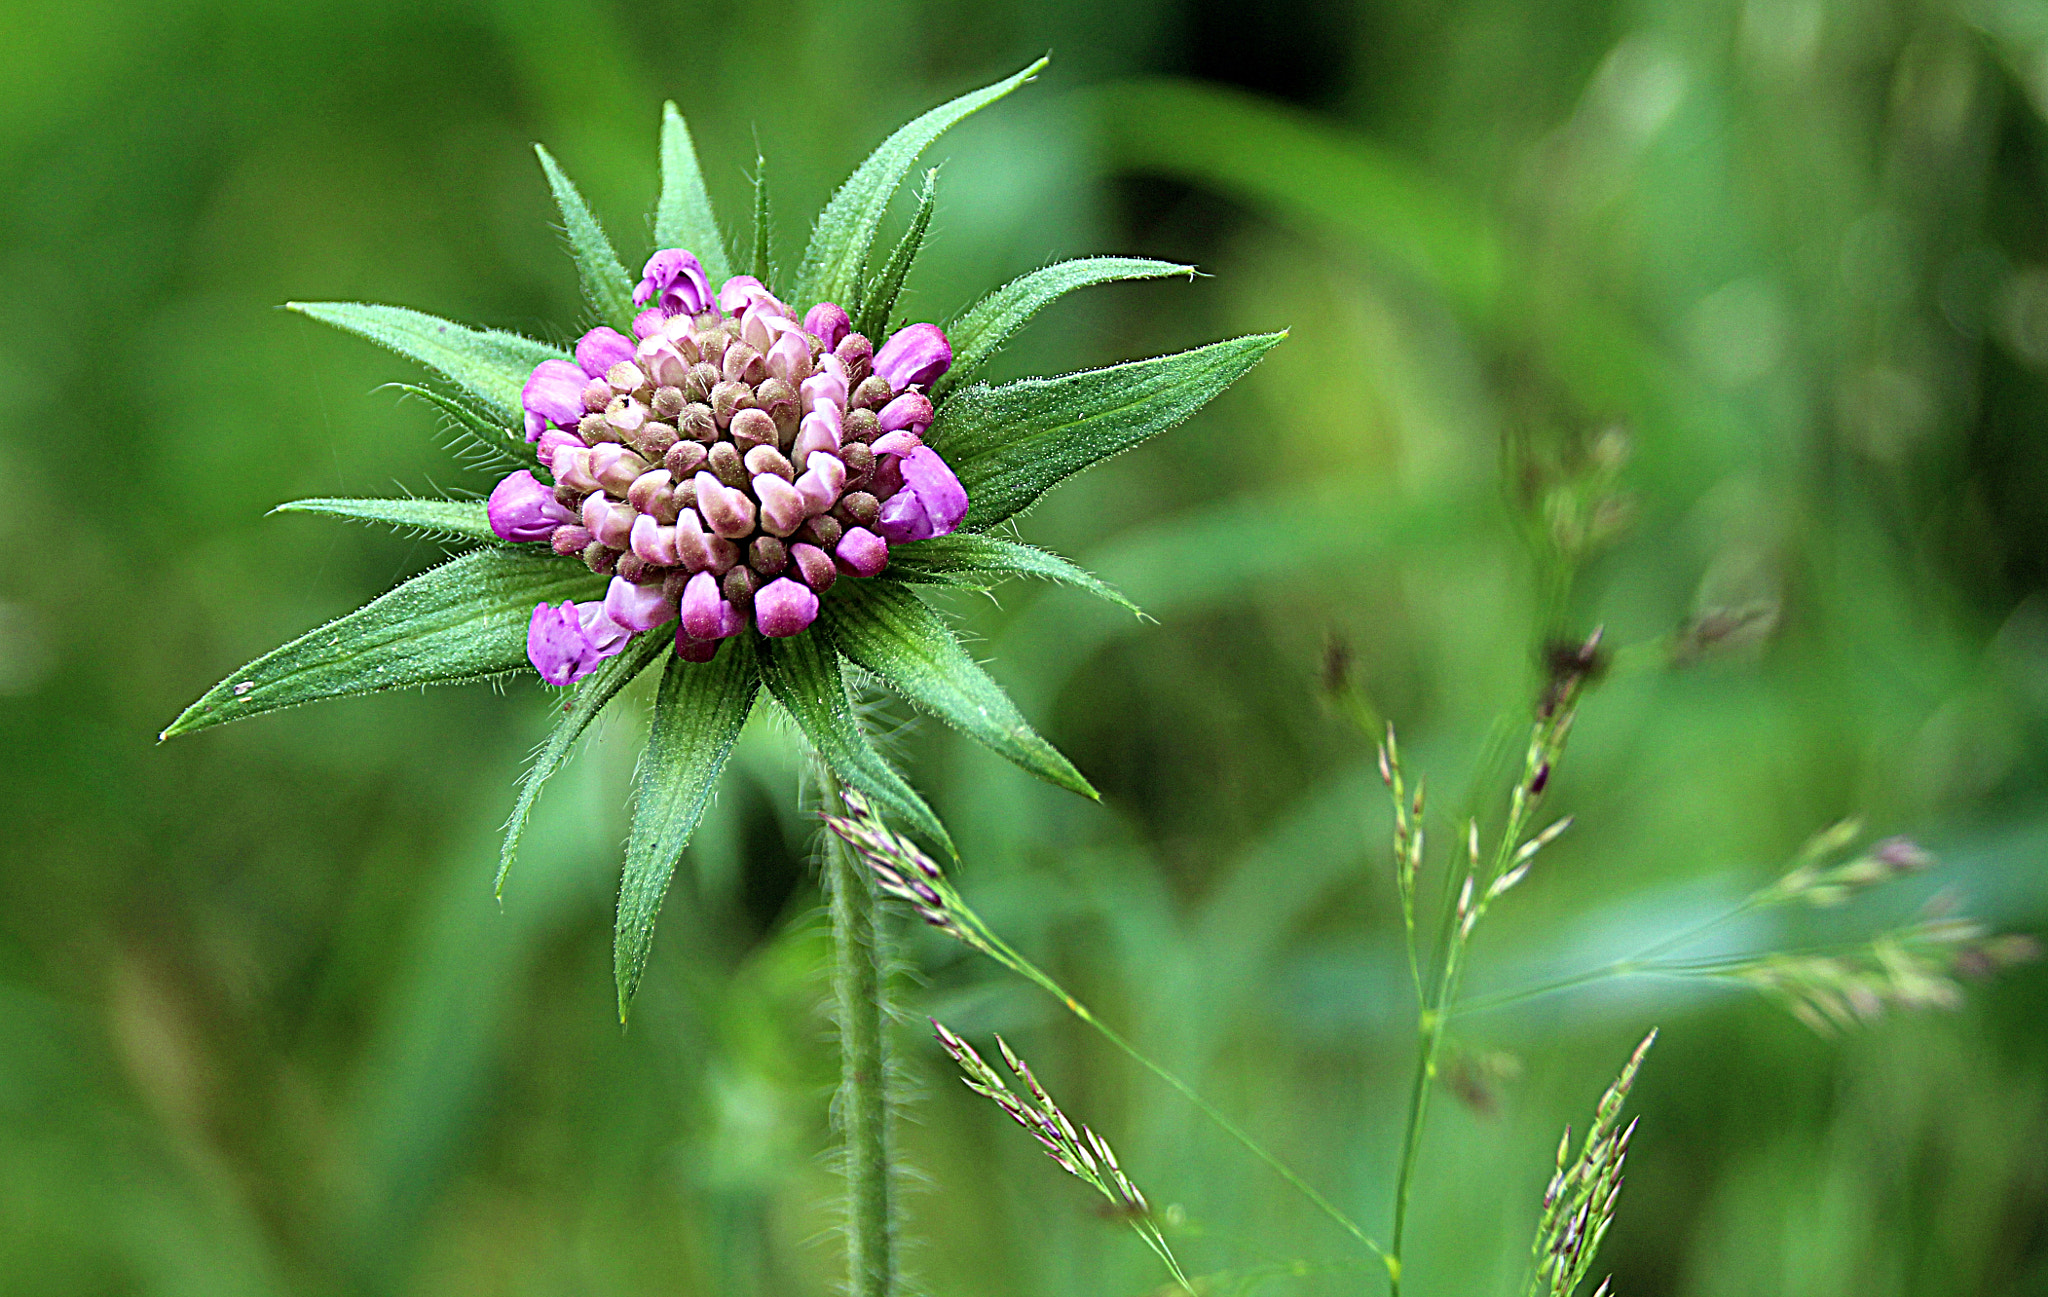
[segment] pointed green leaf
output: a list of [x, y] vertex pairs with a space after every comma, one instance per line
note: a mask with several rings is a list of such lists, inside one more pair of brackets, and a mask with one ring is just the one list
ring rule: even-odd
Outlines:
[[771, 216], [765, 157], [757, 153], [753, 182], [754, 192], [753, 233], [748, 272], [762, 285], [773, 285], [773, 272], [771, 250]]
[[541, 547], [475, 550], [417, 576], [361, 608], [270, 652], [225, 679], [183, 712], [161, 735], [160, 739], [312, 701], [385, 690], [479, 680], [526, 666], [526, 633], [533, 609], [541, 602], [602, 599], [604, 582], [578, 563], [559, 558]]
[[942, 402], [925, 440], [945, 457], [970, 495], [970, 508], [963, 527], [981, 531], [1025, 509], [1057, 483], [1186, 419], [1258, 362], [1285, 334], [1249, 335], [1171, 355], [1048, 379], [1034, 378], [994, 387], [977, 383]]
[[893, 194], [924, 148], [953, 125], [1032, 78], [1048, 61], [1042, 58], [1008, 79], [962, 96], [928, 112], [896, 131], [860, 166], [834, 196], [818, 218], [797, 278], [793, 300], [804, 302], [827, 300], [842, 303], [859, 289], [866, 271], [871, 245]]
[[1196, 273], [1193, 266], [1142, 258], [1098, 257], [1060, 262], [1023, 276], [990, 294], [947, 327], [946, 333], [953, 349], [953, 364], [933, 385], [934, 400], [973, 378], [1002, 345], [1042, 308], [1074, 289], [1112, 281], [1157, 278]]
[[472, 452], [464, 461], [478, 466], [514, 468], [531, 465], [532, 452], [520, 432], [508, 427], [496, 425], [466, 402], [434, 389], [408, 383], [392, 383], [383, 385], [427, 402], [444, 414], [444, 427]]
[[548, 359], [572, 359], [565, 351], [521, 336], [499, 330], [474, 330], [410, 309], [384, 305], [340, 302], [292, 303], [286, 308], [353, 333], [431, 367], [482, 402], [494, 417], [510, 425], [524, 424], [521, 390], [535, 366]]
[[768, 690], [839, 777], [940, 844], [951, 854], [954, 850], [945, 828], [931, 810], [874, 747], [857, 718], [847, 692], [838, 655], [823, 635], [809, 633], [761, 642], [761, 673]]
[[937, 168], [928, 171], [920, 191], [918, 210], [881, 272], [861, 290], [857, 304], [849, 308], [853, 313], [853, 330], [871, 338], [885, 337], [906, 279], [927, 235], [935, 201]]
[[563, 219], [573, 259], [577, 266], [585, 297], [604, 320], [616, 328], [627, 331], [637, 311], [631, 299], [634, 283], [584, 199], [544, 146], [534, 145]]
[[500, 897], [533, 806], [546, 782], [565, 762], [575, 742], [606, 705], [673, 642], [667, 634], [644, 634], [634, 637], [620, 654], [606, 660], [574, 689], [557, 723], [537, 753], [521, 782], [501, 850], [501, 861], [495, 885]]
[[727, 642], [708, 664], [670, 657], [657, 698], [652, 728], [635, 777], [634, 811], [619, 900], [615, 936], [615, 974], [622, 1022], [651, 951], [655, 920], [675, 867], [708, 802], [720, 772], [747, 719], [761, 681], [752, 634], [742, 634]]
[[661, 187], [654, 227], [656, 249], [677, 248], [687, 250], [696, 255], [714, 289], [732, 274], [729, 256], [715, 217], [688, 128], [673, 102], [665, 103], [660, 147], [661, 163]]
[[503, 543], [490, 527], [484, 501], [461, 501], [438, 499], [386, 499], [310, 498], [280, 504], [270, 511], [320, 514], [413, 529], [436, 534]]
[[821, 620], [842, 653], [909, 700], [1037, 777], [1099, 801], [1099, 795], [1061, 753], [1031, 728], [999, 685], [967, 654], [945, 623], [913, 592], [896, 583], [849, 581], [824, 604]]
[[1073, 585], [1143, 616], [1142, 610], [1112, 586], [1063, 557], [1039, 548], [995, 536], [956, 532], [950, 535], [891, 548], [886, 576], [909, 585], [952, 586], [984, 589], [1009, 576], [1032, 576]]

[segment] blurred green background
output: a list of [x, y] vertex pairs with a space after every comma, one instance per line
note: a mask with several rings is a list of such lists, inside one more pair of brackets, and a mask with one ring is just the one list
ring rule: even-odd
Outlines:
[[[1055, 257], [1113, 250], [1198, 262], [1213, 278], [1093, 289], [1043, 316], [1000, 373], [1052, 372], [1284, 325], [1293, 338], [1198, 420], [1064, 488], [1022, 530], [1105, 574], [1159, 619], [1139, 624], [1072, 591], [1016, 586], [954, 603], [995, 674], [1106, 794], [1101, 808], [1045, 788], [930, 723], [880, 716], [963, 848], [962, 886], [994, 924], [1375, 1227], [1385, 1220], [1413, 1029], [1372, 751], [1325, 690], [1332, 649], [1438, 791], [1437, 839], [1483, 793], [1488, 736], [1528, 713], [1542, 637], [1604, 624], [1621, 663], [1589, 698], [1553, 801], [1580, 819], [1479, 940], [1474, 992], [1592, 965], [1725, 905], [1839, 816], [1922, 837], [1949, 864], [1850, 916], [1876, 923], [1947, 887], [2000, 927], [2033, 929], [2048, 911], [2048, 8], [2032, 0], [1360, 0], [710, 4], [455, 0], [53, 4], [0, 5], [0, 524], [11, 559], [0, 579], [0, 1289], [33, 1294], [799, 1294], [836, 1281], [823, 938], [791, 738], [757, 718], [671, 896], [632, 1028], [615, 1025], [608, 942], [634, 725], [617, 720], [549, 790], [501, 909], [490, 895], [497, 833], [551, 697], [533, 682], [348, 701], [155, 746], [161, 725], [228, 669], [431, 563], [437, 545], [266, 509], [297, 496], [488, 488], [447, 453], [431, 414], [377, 389], [412, 367], [273, 307], [286, 299], [364, 298], [564, 338], [584, 319], [530, 141], [547, 141], [635, 263], [644, 252], [660, 100], [684, 109], [729, 223], [744, 211], [756, 140], [767, 154], [783, 265], [834, 182], [898, 121], [1052, 50], [1044, 78], [942, 140], [938, 220], [907, 302], [942, 322], [994, 284]], [[1973, 990], [1966, 1007], [1824, 1041], [1757, 998], [1633, 982], [1460, 1022], [1454, 1070], [1489, 1087], [1438, 1109], [1420, 1182], [1410, 1271], [1417, 1294], [1515, 1293], [1550, 1152], [1652, 1021], [1665, 1030], [1635, 1095], [1644, 1123], [1603, 1265], [1630, 1296], [2048, 1293], [2048, 974], [2035, 967]], [[1009, 1036], [1177, 1221], [1176, 1246], [1216, 1292], [1377, 1292], [1381, 1281], [1344, 1238], [1161, 1088], [993, 967], [918, 931], [904, 945], [912, 1268], [933, 1293], [1116, 1295], [1156, 1288], [1157, 1263], [993, 1110], [957, 1087], [917, 1015]], [[1602, 523], [1628, 527], [1568, 592], [1545, 591], [1527, 526], [1614, 430], [1633, 450]], [[1749, 629], [1683, 670], [1666, 666], [1681, 626], [1738, 609]]]

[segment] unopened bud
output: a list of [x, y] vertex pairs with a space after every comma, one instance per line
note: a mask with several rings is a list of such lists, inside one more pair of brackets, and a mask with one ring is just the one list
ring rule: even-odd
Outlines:
[[670, 448], [663, 460], [663, 466], [669, 470], [673, 479], [679, 481], [692, 476], [708, 462], [708, 453], [704, 445], [692, 440], [678, 442]]
[[873, 345], [866, 337], [858, 333], [851, 333], [839, 341], [833, 352], [846, 367], [848, 384], [855, 387], [872, 374]]
[[814, 545], [829, 553], [835, 549], [844, 529], [841, 523], [830, 514], [809, 518], [795, 535], [795, 539]]
[[638, 366], [631, 361], [620, 361], [609, 368], [605, 374], [605, 380], [616, 393], [630, 393], [648, 385], [647, 377]]
[[732, 417], [730, 429], [733, 444], [743, 453], [762, 446], [774, 447], [778, 443], [779, 435], [776, 425], [768, 413], [758, 408], [738, 410]]
[[721, 381], [710, 391], [710, 404], [717, 425], [722, 428], [728, 426], [740, 409], [756, 407], [752, 387], [736, 381]]
[[795, 470], [786, 457], [772, 445], [762, 444], [748, 450], [743, 457], [743, 463], [750, 474], [756, 476], [767, 473], [792, 482], [796, 479]]
[[835, 512], [844, 511], [846, 521], [849, 525], [872, 529], [880, 513], [880, 502], [874, 495], [864, 491], [853, 491], [843, 495]]
[[709, 471], [719, 481], [728, 487], [741, 488], [747, 485], [751, 477], [744, 465], [740, 450], [730, 442], [720, 442], [711, 447], [708, 456]]
[[634, 433], [624, 438], [625, 443], [650, 462], [660, 462], [671, 447], [677, 443], [678, 438], [676, 428], [664, 423], [650, 420]]
[[665, 468], [651, 470], [641, 475], [632, 482], [627, 492], [627, 499], [632, 508], [643, 514], [651, 514], [655, 511], [653, 507], [657, 494], [667, 495], [673, 479], [672, 473]]
[[594, 540], [594, 536], [585, 528], [579, 525], [569, 524], [557, 528], [550, 537], [551, 549], [559, 556], [568, 557], [581, 555]]
[[579, 422], [577, 430], [578, 435], [586, 446], [594, 446], [602, 442], [616, 442], [621, 440], [619, 431], [611, 425], [602, 412], [585, 414]]
[[723, 376], [726, 380], [743, 382], [753, 385], [763, 381], [769, 376], [762, 354], [748, 343], [736, 342], [725, 351], [721, 367]]
[[850, 399], [851, 408], [858, 410], [878, 410], [894, 399], [895, 391], [886, 380], [877, 375], [870, 375], [855, 388]]
[[715, 365], [700, 363], [691, 367], [682, 383], [678, 385], [686, 400], [690, 402], [708, 402], [712, 391], [722, 379], [722, 371]]
[[741, 565], [732, 567], [725, 575], [721, 587], [725, 599], [743, 614], [751, 608], [755, 594], [765, 582], [749, 567]]
[[801, 412], [796, 389], [780, 378], [771, 378], [756, 388], [755, 397], [758, 406], [769, 414], [777, 429], [780, 444], [787, 445], [793, 441], [800, 423]]
[[679, 386], [663, 386], [655, 392], [650, 405], [656, 417], [667, 422], [674, 423], [679, 420], [687, 403]]
[[801, 574], [804, 581], [813, 590], [821, 594], [830, 588], [837, 576], [837, 566], [826, 550], [809, 543], [799, 543], [790, 547], [790, 554]]
[[607, 547], [600, 541], [593, 540], [583, 553], [583, 560], [593, 574], [600, 576], [610, 576], [615, 573], [617, 560], [621, 552]]
[[590, 472], [600, 486], [622, 498], [637, 478], [648, 470], [649, 466], [640, 456], [623, 446], [607, 443], [591, 449]]
[[871, 481], [876, 461], [870, 446], [857, 441], [850, 441], [843, 446], [837, 456], [847, 470], [847, 484], [856, 488], [864, 486]]
[[800, 332], [792, 330], [783, 333], [768, 350], [766, 363], [770, 374], [794, 387], [811, 375], [814, 369], [809, 346]]
[[614, 574], [625, 581], [636, 584], [646, 581], [652, 568], [642, 557], [630, 550], [619, 555], [615, 563]]
[[602, 379], [592, 379], [582, 388], [581, 401], [586, 412], [602, 412], [615, 395], [609, 384]]
[[623, 436], [630, 435], [647, 421], [649, 411], [646, 406], [630, 395], [622, 395], [615, 398], [605, 410], [604, 419]]
[[773, 536], [766, 535], [755, 538], [749, 547], [749, 566], [761, 576], [773, 576], [781, 574], [787, 567], [790, 559], [789, 547], [781, 540]]

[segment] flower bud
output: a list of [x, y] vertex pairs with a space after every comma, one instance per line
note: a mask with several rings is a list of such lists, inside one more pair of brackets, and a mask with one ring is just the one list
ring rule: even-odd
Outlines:
[[636, 314], [631, 325], [633, 335], [637, 338], [646, 338], [662, 330], [669, 316], [658, 308], [650, 308]]
[[573, 425], [581, 413], [581, 389], [587, 378], [577, 366], [565, 360], [549, 360], [542, 362], [532, 371], [522, 389], [525, 438], [534, 443], [549, 425]]
[[624, 438], [625, 443], [649, 462], [660, 462], [678, 439], [676, 429], [668, 424], [651, 420], [642, 425], [636, 432]]
[[920, 392], [907, 392], [896, 397], [879, 411], [879, 427], [886, 433], [901, 429], [919, 433], [929, 426], [934, 416], [934, 408], [929, 398]]
[[870, 443], [881, 434], [879, 417], [875, 411], [868, 409], [853, 409], [848, 411], [843, 422], [842, 445], [849, 442]]
[[566, 484], [558, 482], [553, 488], [553, 496], [557, 502], [579, 517], [582, 504], [587, 493]]
[[697, 639], [714, 640], [723, 637], [726, 618], [724, 611], [725, 602], [720, 592], [718, 579], [707, 572], [699, 572], [687, 582], [680, 603], [681, 628]]
[[590, 471], [600, 485], [615, 495], [623, 497], [637, 478], [649, 468], [648, 464], [637, 454], [621, 445], [606, 443], [590, 449]]
[[636, 514], [629, 506], [611, 500], [603, 494], [594, 494], [584, 501], [581, 517], [582, 524], [593, 533], [597, 540], [612, 550], [624, 550], [629, 547], [631, 530]]
[[871, 444], [872, 452], [879, 456], [883, 455], [908, 456], [922, 445], [922, 441], [917, 434], [906, 429], [886, 432]]
[[[742, 491], [726, 486], [708, 472], [700, 472], [695, 479], [698, 511], [711, 531], [729, 539], [745, 538], [754, 530], [756, 514], [754, 503]], [[770, 478], [764, 480], [774, 482], [779, 480]]]
[[730, 442], [721, 442], [712, 446], [708, 454], [708, 470], [721, 482], [729, 487], [742, 488], [748, 485], [751, 475], [747, 473], [739, 449]]
[[676, 346], [679, 352], [689, 364], [694, 365], [702, 359], [702, 351], [698, 344], [694, 318], [687, 315], [679, 314], [665, 319], [659, 330], [660, 334]]
[[795, 563], [805, 583], [813, 590], [822, 594], [831, 587], [838, 575], [836, 564], [826, 551], [810, 543], [799, 543], [790, 547], [790, 557]]
[[694, 509], [696, 504], [694, 479], [696, 471], [692, 471], [689, 477], [674, 482], [671, 488], [671, 500], [674, 508], [679, 511]]
[[766, 362], [770, 374], [794, 387], [811, 377], [814, 369], [808, 345], [802, 334], [792, 330], [782, 334], [767, 351]]
[[647, 376], [630, 360], [622, 360], [608, 369], [604, 375], [605, 381], [618, 393], [630, 393], [648, 385]]
[[692, 403], [685, 406], [677, 425], [679, 436], [708, 445], [717, 439], [719, 429], [711, 407], [701, 403]]
[[541, 464], [552, 471], [553, 458], [556, 450], [563, 446], [582, 446], [580, 438], [573, 434], [558, 429], [550, 428], [541, 435], [535, 447], [536, 457]]
[[854, 576], [872, 577], [886, 568], [888, 560], [888, 544], [881, 537], [863, 527], [852, 527], [843, 534], [834, 552], [843, 569]]
[[550, 538], [551, 547], [558, 556], [565, 557], [579, 556], [595, 539], [588, 529], [576, 524], [558, 527]]
[[965, 516], [969, 505], [967, 494], [948, 465], [931, 449], [922, 446], [900, 461], [904, 487], [883, 504], [879, 517], [879, 531], [893, 544], [950, 534]]
[[710, 403], [717, 425], [722, 428], [727, 427], [740, 409], [756, 407], [751, 386], [735, 381], [721, 380], [710, 392]]
[[687, 403], [679, 387], [675, 386], [664, 386], [657, 389], [649, 406], [657, 419], [673, 424], [679, 422]]
[[874, 370], [898, 390], [933, 382], [949, 368], [952, 361], [951, 347], [943, 332], [935, 324], [921, 323], [909, 326], [892, 336], [874, 355]]
[[753, 489], [760, 501], [760, 524], [763, 530], [779, 537], [787, 537], [800, 526], [808, 515], [804, 498], [792, 484], [779, 477], [765, 474], [753, 479]]
[[867, 488], [878, 500], [885, 501], [901, 490], [903, 481], [901, 469], [902, 459], [894, 456], [878, 457], [868, 480]]
[[705, 310], [713, 300], [708, 280], [697, 258], [690, 252], [680, 249], [662, 249], [654, 253], [645, 264], [642, 276], [634, 291], [633, 300], [636, 305], [651, 304], [669, 314], [682, 313], [693, 314]]
[[877, 460], [870, 447], [858, 442], [850, 442], [842, 446], [836, 457], [840, 459], [847, 472], [847, 481], [842, 490], [850, 489], [857, 490], [866, 486], [871, 479]]
[[642, 342], [635, 351], [634, 359], [638, 368], [657, 386], [679, 386], [687, 377], [692, 364], [676, 345], [664, 336], [658, 335]]
[[772, 377], [755, 388], [756, 404], [770, 416], [776, 427], [780, 444], [789, 445], [795, 437], [801, 415], [796, 390], [782, 379]]
[[714, 554], [710, 543], [712, 539], [703, 529], [699, 515], [694, 509], [685, 509], [678, 513], [671, 544], [676, 553], [678, 565], [692, 572], [710, 570], [714, 565]]
[[845, 470], [840, 460], [830, 454], [818, 453], [811, 456], [805, 472], [793, 482], [797, 491], [803, 499], [808, 513], [815, 515], [826, 513], [837, 503], [846, 479]]
[[677, 658], [684, 661], [695, 663], [705, 663], [714, 659], [720, 642], [716, 640], [701, 640], [689, 635], [679, 624], [677, 631], [674, 651]]
[[632, 523], [629, 538], [632, 551], [648, 564], [660, 567], [678, 566], [679, 558], [676, 547], [676, 529], [672, 526], [663, 526], [651, 515], [642, 512]]
[[585, 493], [598, 490], [599, 485], [591, 471], [591, 459], [593, 452], [592, 448], [564, 445], [555, 451], [552, 461], [552, 471], [558, 483]]
[[662, 624], [675, 615], [676, 610], [663, 597], [659, 586], [643, 586], [615, 576], [608, 588], [604, 602], [604, 611], [614, 622], [634, 632], [645, 631]]
[[582, 556], [585, 563], [593, 574], [601, 576], [610, 576], [614, 574], [620, 552], [604, 545], [602, 541], [593, 540]]
[[585, 333], [575, 345], [574, 353], [579, 367], [591, 379], [602, 379], [614, 365], [633, 359], [635, 352], [634, 342], [608, 326], [600, 326]]
[[567, 601], [556, 607], [543, 602], [534, 609], [530, 619], [527, 640], [528, 657], [547, 684], [564, 687], [592, 673], [603, 660], [621, 651], [630, 637], [628, 630], [612, 621], [598, 603], [580, 605]]
[[808, 519], [795, 535], [794, 539], [810, 544], [828, 553], [835, 549], [844, 532], [843, 524], [831, 514], [821, 514]]
[[577, 425], [577, 438], [588, 447], [607, 441], [616, 442], [622, 440], [619, 431], [611, 425], [602, 411], [585, 414]]
[[828, 357], [839, 372], [821, 371], [802, 381], [800, 385], [800, 406], [807, 415], [823, 407], [844, 408], [848, 398], [848, 389], [843, 376], [845, 367], [838, 364], [836, 357]]
[[826, 404], [803, 418], [800, 429], [792, 446], [791, 459], [798, 468], [804, 467], [809, 456], [814, 453], [835, 454], [840, 448], [840, 420], [837, 407]]
[[709, 460], [705, 446], [693, 440], [679, 442], [670, 449], [662, 462], [672, 475], [672, 481], [685, 479], [693, 476]]
[[753, 599], [756, 624], [762, 634], [771, 637], [785, 637], [799, 633], [816, 619], [819, 608], [817, 595], [803, 585], [784, 577], [769, 583]]
[[720, 288], [716, 300], [717, 306], [728, 315], [739, 316], [757, 301], [765, 301], [779, 307], [780, 303], [757, 278], [749, 275], [737, 275], [726, 280]]
[[742, 460], [749, 473], [755, 477], [765, 473], [780, 477], [786, 481], [795, 481], [796, 473], [789, 461], [773, 445], [760, 445], [746, 452]]
[[810, 308], [803, 319], [803, 329], [820, 339], [827, 351], [834, 349], [851, 330], [850, 320], [846, 311], [836, 304], [829, 302], [820, 302]]
[[722, 363], [722, 373], [725, 380], [757, 384], [765, 380], [769, 375], [760, 350], [744, 342], [736, 342], [726, 350]]
[[615, 395], [610, 385], [601, 376], [593, 378], [583, 387], [580, 398], [585, 412], [600, 413], [608, 406]]
[[730, 428], [732, 443], [743, 453], [760, 446], [775, 446], [778, 442], [778, 432], [775, 422], [767, 412], [755, 408], [737, 411], [732, 418]]
[[879, 517], [880, 501], [873, 494], [863, 491], [851, 491], [842, 496], [837, 511], [845, 515], [844, 521], [855, 527], [873, 528]]
[[869, 409], [878, 410], [894, 399], [895, 389], [884, 379], [878, 375], [870, 375], [856, 387], [850, 399], [850, 406], [854, 409]]
[[779, 575], [786, 569], [790, 557], [789, 548], [782, 540], [770, 535], [762, 535], [755, 538], [748, 547], [748, 565], [757, 573], [765, 577]]
[[631, 483], [626, 493], [626, 499], [633, 509], [644, 514], [652, 514], [657, 493], [668, 494], [674, 476], [665, 467], [644, 472]]
[[615, 576], [636, 585], [649, 583], [654, 579], [650, 574], [657, 570], [637, 554], [629, 550], [617, 556], [615, 567]]
[[532, 542], [550, 539], [557, 527], [575, 521], [575, 516], [555, 498], [553, 487], [541, 484], [528, 470], [519, 470], [503, 478], [492, 491], [487, 504], [487, 518], [492, 531], [502, 539], [515, 542]]
[[873, 346], [865, 336], [858, 333], [850, 333], [834, 347], [834, 354], [845, 366], [845, 378], [850, 388], [855, 387], [872, 374]]
[[647, 420], [649, 411], [646, 406], [630, 395], [618, 395], [608, 406], [603, 416], [606, 422], [623, 437], [637, 431]]
[[726, 572], [721, 581], [721, 590], [725, 601], [742, 614], [749, 610], [757, 592], [764, 583], [761, 577], [748, 566], [736, 565]]
[[692, 366], [680, 387], [687, 401], [694, 403], [708, 403], [712, 391], [723, 378], [721, 369], [712, 364], [700, 363]]

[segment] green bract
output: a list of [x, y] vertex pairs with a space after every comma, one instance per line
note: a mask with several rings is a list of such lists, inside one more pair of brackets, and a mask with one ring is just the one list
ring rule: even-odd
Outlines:
[[[949, 325], [956, 362], [932, 388], [937, 414], [926, 439], [954, 465], [971, 503], [963, 531], [895, 546], [881, 575], [832, 585], [812, 629], [780, 640], [744, 631], [702, 664], [677, 657], [665, 631], [647, 631], [576, 686], [520, 789], [501, 858], [501, 885], [538, 792], [597, 714], [643, 670], [661, 667], [652, 731], [635, 780], [633, 818], [618, 909], [615, 968], [622, 1014], [638, 984], [668, 881], [757, 697], [770, 697], [840, 779], [947, 851], [952, 846], [940, 821], [876, 750], [855, 717], [848, 664], [1037, 776], [1092, 798], [1087, 780], [1029, 725], [916, 590], [925, 586], [986, 586], [1018, 574], [1065, 582], [1137, 610], [1111, 588], [1063, 558], [989, 533], [1068, 477], [1185, 419], [1254, 365], [1284, 334], [1256, 335], [1095, 371], [995, 385], [975, 381], [978, 369], [1040, 308], [1073, 288], [1110, 281], [1193, 273], [1191, 267], [1140, 259], [1098, 258], [1051, 265], [998, 289]], [[537, 602], [599, 598], [603, 583], [579, 559], [558, 557], [545, 545], [508, 546], [493, 533], [483, 503], [458, 499], [318, 499], [279, 505], [484, 544], [238, 670], [179, 715], [162, 738], [313, 700], [376, 690], [488, 678], [524, 669], [527, 620]], [[790, 292], [791, 301], [839, 301], [861, 331], [885, 331], [929, 225], [935, 174], [927, 173], [913, 222], [886, 256], [876, 246], [884, 211], [925, 148], [949, 126], [1027, 81], [1043, 63], [933, 110], [896, 132], [839, 189], [818, 219]], [[568, 358], [560, 348], [501, 331], [471, 329], [403, 308], [349, 303], [293, 304], [291, 308], [365, 337], [429, 367], [447, 384], [439, 390], [400, 385], [436, 405], [484, 461], [537, 467], [520, 431], [522, 386], [537, 363]], [[653, 226], [658, 247], [689, 247], [715, 279], [740, 266], [760, 269], [759, 231], [746, 255], [722, 243], [686, 125], [668, 104], [661, 137], [661, 190]], [[633, 316], [633, 278], [573, 185], [543, 148], [538, 153], [560, 211], [586, 296], [599, 322], [625, 329]]]

